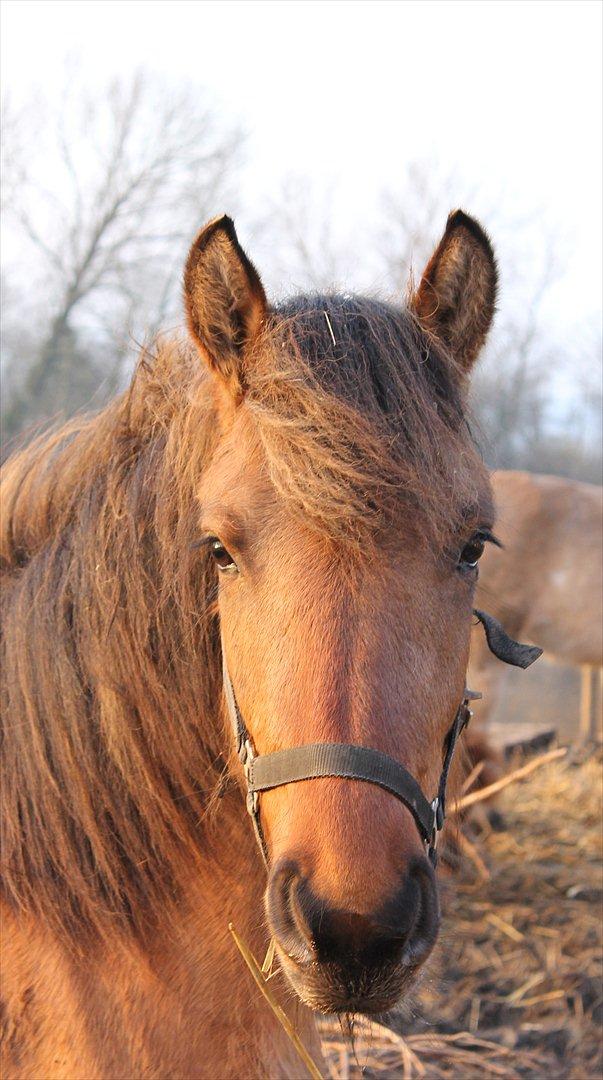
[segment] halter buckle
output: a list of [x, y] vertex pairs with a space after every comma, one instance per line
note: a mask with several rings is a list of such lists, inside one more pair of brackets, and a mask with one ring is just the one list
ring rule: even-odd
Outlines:
[[428, 856], [434, 868], [437, 863], [437, 847], [439, 834], [444, 824], [444, 815], [442, 805], [437, 795], [432, 801], [431, 806], [433, 813], [433, 824], [432, 833], [430, 839], [427, 843], [428, 849]]
[[251, 740], [248, 738], [242, 741], [239, 753], [239, 757], [241, 761], [248, 789], [246, 802], [248, 811], [251, 816], [256, 816], [258, 812], [259, 801], [257, 791], [250, 790], [251, 780], [251, 768], [255, 755]]
[[442, 830], [444, 822], [444, 816], [443, 805], [438, 795], [432, 801], [431, 805], [434, 815], [434, 833], [437, 835]]

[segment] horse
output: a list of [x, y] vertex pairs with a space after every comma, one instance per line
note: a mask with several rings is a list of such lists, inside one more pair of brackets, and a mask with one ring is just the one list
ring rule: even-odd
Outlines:
[[[227, 216], [208, 223], [192, 245], [183, 276], [187, 335], [144, 348], [129, 388], [97, 414], [78, 417], [15, 453], [4, 467], [1, 539], [3, 607], [3, 1074], [7, 1077], [293, 1077], [305, 1074], [293, 1046], [243, 966], [228, 930], [229, 921], [260, 959], [273, 937], [282, 972], [270, 984], [311, 1056], [321, 1061], [314, 1011], [382, 1013], [403, 997], [434, 947], [440, 920], [434, 860], [407, 789], [432, 793], [446, 777], [462, 708], [478, 562], [495, 522], [488, 474], [472, 444], [466, 405], [469, 377], [494, 316], [497, 270], [490, 241], [477, 221], [456, 210], [420, 279], [403, 304], [350, 295], [299, 296], [272, 306]], [[256, 795], [238, 755], [232, 716], [265, 761], [293, 748], [341, 746], [394, 769], [390, 789], [357, 772], [313, 773]], [[245, 788], [262, 831], [259, 846], [245, 809]]]
[[[509, 631], [541, 642], [550, 658], [559, 662], [582, 667], [583, 677], [583, 734], [590, 734], [592, 703], [589, 692], [592, 669], [601, 669], [603, 662], [603, 490], [598, 486], [551, 475], [542, 475], [516, 471], [498, 471], [491, 476], [497, 511], [497, 534], [502, 545], [490, 547], [481, 562], [476, 602], [502, 619]], [[483, 699], [475, 705], [476, 721], [467, 740], [471, 757], [483, 757], [482, 734], [503, 690], [504, 669], [494, 664], [477, 631], [471, 646], [470, 676], [484, 691]]]

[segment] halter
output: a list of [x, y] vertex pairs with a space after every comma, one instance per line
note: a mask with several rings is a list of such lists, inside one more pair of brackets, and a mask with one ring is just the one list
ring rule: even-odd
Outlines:
[[[259, 793], [288, 784], [321, 777], [337, 777], [364, 781], [377, 785], [399, 799], [411, 813], [433, 867], [437, 862], [437, 841], [444, 824], [446, 809], [446, 789], [451, 765], [458, 738], [472, 716], [471, 701], [481, 698], [481, 694], [465, 688], [463, 697], [444, 741], [443, 764], [436, 796], [430, 802], [424, 795], [418, 782], [404, 766], [389, 755], [378, 750], [353, 744], [325, 743], [308, 744], [261, 755], [256, 755], [251, 737], [240, 712], [222, 648], [224, 691], [240, 761], [243, 767], [247, 786], [247, 809], [252, 818], [256, 839], [267, 867], [268, 853], [260, 816]], [[474, 613], [483, 626], [489, 648], [502, 661], [525, 669], [542, 654], [541, 648], [521, 644], [510, 638], [496, 619], [482, 611], [475, 609]]]

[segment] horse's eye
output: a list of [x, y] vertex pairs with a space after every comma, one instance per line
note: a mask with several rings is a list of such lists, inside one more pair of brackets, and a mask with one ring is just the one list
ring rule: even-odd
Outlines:
[[210, 543], [210, 551], [220, 571], [225, 572], [237, 572], [238, 569], [234, 560], [221, 542], [217, 539], [212, 539]]
[[472, 538], [463, 548], [460, 554], [458, 566], [462, 570], [475, 568], [484, 551], [485, 547], [486, 538], [483, 534], [477, 533]]

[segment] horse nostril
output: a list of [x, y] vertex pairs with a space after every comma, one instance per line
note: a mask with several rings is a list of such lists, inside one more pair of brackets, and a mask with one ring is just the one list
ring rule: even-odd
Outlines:
[[416, 967], [424, 960], [435, 943], [439, 921], [439, 909], [433, 874], [427, 862], [421, 858], [409, 867], [403, 883], [396, 893], [379, 911], [368, 914], [339, 909], [331, 906], [313, 892], [309, 882], [301, 873], [297, 864], [291, 861], [278, 864], [272, 872], [267, 895], [267, 910], [270, 924], [280, 946], [289, 957], [301, 965], [313, 961], [334, 964], [343, 968], [349, 965], [375, 968], [398, 960], [405, 967]]
[[408, 881], [413, 882], [416, 898], [413, 923], [406, 939], [401, 961], [408, 967], [416, 967], [424, 961], [432, 950], [438, 935], [440, 916], [438, 896], [433, 869], [425, 859], [414, 861], [409, 870]]
[[292, 959], [300, 963], [308, 963], [314, 956], [314, 951], [310, 928], [300, 907], [297, 896], [297, 889], [302, 878], [297, 863], [291, 860], [278, 863], [271, 872], [266, 898], [266, 906], [268, 918], [272, 931], [283, 951]]

